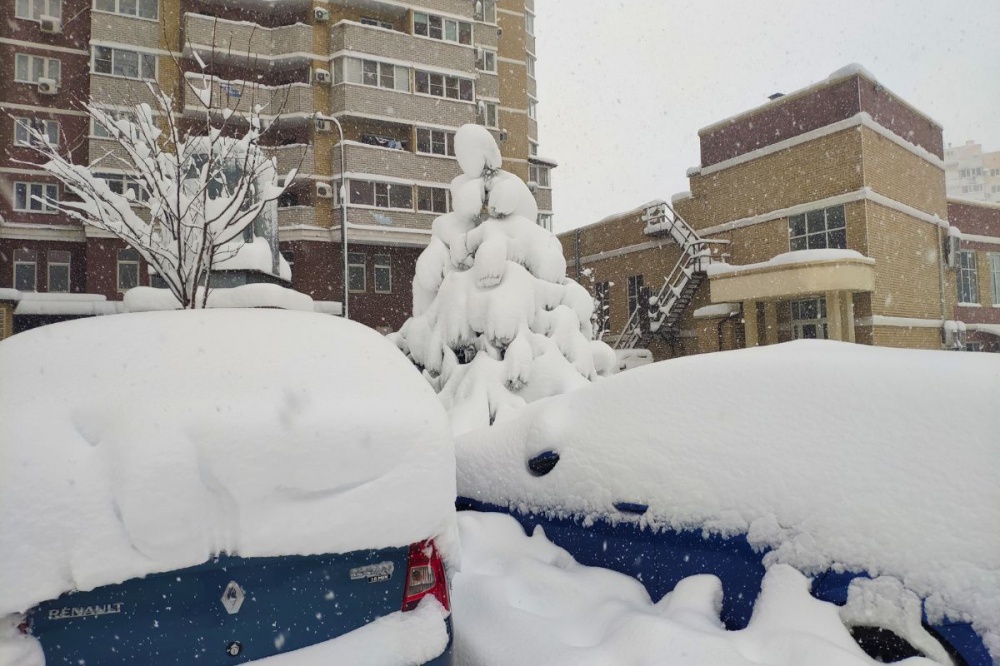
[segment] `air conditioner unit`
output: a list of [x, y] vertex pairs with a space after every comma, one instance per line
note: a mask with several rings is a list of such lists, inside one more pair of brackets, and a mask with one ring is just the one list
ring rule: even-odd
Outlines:
[[957, 261], [957, 256], [960, 249], [960, 238], [955, 235], [947, 235], [944, 241], [944, 248], [946, 264], [949, 268], [956, 269]]
[[315, 121], [315, 127], [317, 132], [331, 132], [331, 121], [325, 119], [317, 118]]
[[316, 69], [314, 72], [314, 80], [318, 83], [329, 84], [332, 79], [331, 75], [329, 71], [324, 69]]
[[320, 198], [324, 198], [328, 199], [333, 197], [333, 188], [330, 184], [321, 182], [316, 182], [316, 195]]
[[54, 34], [58, 34], [62, 32], [62, 28], [60, 19], [47, 15], [42, 15], [40, 18], [40, 28], [43, 33]]
[[315, 20], [321, 22], [327, 22], [330, 18], [330, 13], [327, 9], [320, 7], [314, 7], [314, 16]]
[[40, 78], [37, 82], [37, 88], [39, 93], [49, 95], [55, 95], [58, 91], [58, 85], [55, 80], [46, 78]]

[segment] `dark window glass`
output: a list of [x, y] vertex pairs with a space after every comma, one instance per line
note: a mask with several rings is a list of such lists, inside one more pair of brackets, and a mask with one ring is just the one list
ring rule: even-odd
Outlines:
[[418, 71], [415, 74], [415, 89], [417, 93], [430, 94], [430, 76], [428, 72]]
[[413, 197], [412, 187], [403, 185], [392, 185], [390, 189], [390, 207], [394, 208], [413, 209], [412, 197]]
[[374, 187], [374, 183], [367, 181], [350, 181], [350, 203], [360, 205], [374, 205], [375, 201]]

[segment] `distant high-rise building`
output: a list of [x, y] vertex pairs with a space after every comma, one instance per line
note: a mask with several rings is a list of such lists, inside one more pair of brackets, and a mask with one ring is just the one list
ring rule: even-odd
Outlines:
[[986, 202], [1000, 202], [1000, 151], [983, 152], [981, 144], [968, 140], [964, 145], [946, 148], [945, 154], [947, 196]]

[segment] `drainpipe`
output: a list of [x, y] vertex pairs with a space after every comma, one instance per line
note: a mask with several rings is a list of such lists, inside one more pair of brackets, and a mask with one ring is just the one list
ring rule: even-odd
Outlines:
[[945, 323], [947, 319], [945, 296], [945, 277], [944, 254], [944, 246], [942, 236], [942, 228], [939, 223], [937, 226], [937, 234], [939, 262], [939, 277], [940, 299], [941, 321], [941, 335], [942, 345], [943, 347], [946, 339], [945, 334]]
[[576, 277], [578, 281], [581, 276], [581, 267], [580, 244], [580, 231], [578, 227], [575, 231], [575, 261]]

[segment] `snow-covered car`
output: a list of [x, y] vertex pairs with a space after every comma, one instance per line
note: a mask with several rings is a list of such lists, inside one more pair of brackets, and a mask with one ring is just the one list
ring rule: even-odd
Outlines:
[[942, 663], [988, 665], [1000, 655], [1000, 459], [1000, 359], [989, 355], [887, 349], [821, 341], [804, 342], [678, 359], [632, 370], [566, 395], [529, 405], [517, 418], [456, 438], [460, 507], [511, 513], [530, 535], [537, 526], [582, 564], [611, 568], [638, 577], [655, 602], [684, 578], [705, 573], [717, 575], [725, 587], [720, 617], [731, 630], [748, 624], [767, 569], [786, 563], [810, 577], [813, 597], [841, 605], [840, 618], [866, 652], [884, 661], [920, 654]]
[[456, 560], [454, 450], [446, 415], [432, 389], [389, 341], [367, 327], [326, 315], [261, 309], [133, 313], [57, 324], [12, 337], [0, 344], [0, 659], [3, 664], [228, 664], [259, 660], [281, 666], [341, 663], [451, 663], [451, 631], [447, 571]]

